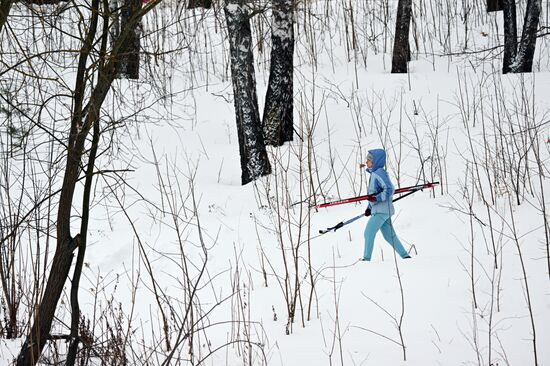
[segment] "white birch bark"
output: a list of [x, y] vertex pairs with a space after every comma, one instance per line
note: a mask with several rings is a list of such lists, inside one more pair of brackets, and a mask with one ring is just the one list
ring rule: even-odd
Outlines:
[[271, 172], [270, 166], [263, 138], [257, 99], [252, 49], [252, 40], [248, 13], [242, 1], [230, 0], [224, 8], [229, 36], [232, 80], [234, 95], [234, 101], [242, 171], [241, 180], [243, 185]]
[[293, 140], [293, 68], [294, 34], [293, 29], [294, 21], [293, 0], [272, 0], [273, 7], [272, 14], [272, 43], [270, 73], [268, 88], [266, 95], [265, 106], [263, 117], [263, 124], [264, 140], [267, 145], [280, 146], [285, 142]]

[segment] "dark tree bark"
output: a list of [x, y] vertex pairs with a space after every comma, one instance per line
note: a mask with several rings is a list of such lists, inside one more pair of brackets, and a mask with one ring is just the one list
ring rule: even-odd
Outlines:
[[28, 4], [43, 5], [47, 5], [58, 4], [61, 2], [67, 2], [70, 0], [20, 0], [18, 1], [24, 2]]
[[7, 21], [8, 16], [11, 8], [12, 3], [13, 5], [13, 0], [0, 0], [0, 33], [1, 33], [4, 26]]
[[187, 8], [190, 9], [199, 8], [203, 7], [202, 8], [210, 9], [212, 5], [212, 0], [189, 0]]
[[118, 38], [121, 29], [120, 24], [120, 12], [118, 0], [108, 0], [109, 8], [109, 16], [111, 25], [110, 28], [110, 36], [111, 44], [114, 44]]
[[[4, 308], [5, 312], [4, 319], [5, 325], [3, 329], [6, 339], [14, 339], [18, 337], [19, 329], [17, 320], [18, 306], [19, 302], [17, 296], [15, 281], [13, 279], [12, 266], [8, 265], [4, 265], [4, 261], [9, 262], [0, 256], [0, 278], [4, 299]], [[10, 245], [3, 240], [0, 243], [0, 248]]]
[[66, 168], [57, 213], [57, 245], [45, 290], [37, 311], [34, 315], [34, 320], [30, 332], [22, 346], [17, 362], [17, 366], [27, 366], [36, 365], [50, 334], [50, 331], [56, 308], [72, 263], [73, 253], [77, 246], [70, 233], [70, 221], [73, 197], [79, 173], [79, 167], [85, 139], [82, 135], [87, 132], [82, 129], [82, 104], [85, 86], [85, 67], [90, 54], [97, 29], [99, 9], [99, 0], [92, 0], [92, 15], [89, 29], [83, 44], [80, 56], [74, 96], [74, 106], [67, 152]]
[[494, 12], [504, 10], [504, 4], [506, 0], [487, 0], [487, 12]]
[[293, 0], [272, 0], [272, 42], [270, 74], [263, 116], [263, 130], [265, 145], [279, 146], [288, 141], [292, 141], [293, 137], [293, 63], [294, 42], [293, 21], [294, 14]]
[[257, 99], [252, 49], [252, 41], [249, 17], [243, 1], [235, 0], [228, 0], [224, 9], [227, 23], [230, 47], [231, 68], [235, 110], [241, 162], [241, 181], [243, 185], [271, 172], [271, 168], [263, 139]]
[[60, 296], [72, 262], [74, 249], [72, 246], [74, 241], [69, 237], [64, 240], [58, 240], [58, 244], [51, 268], [50, 276], [46, 286], [42, 300], [37, 311], [34, 315], [35, 317], [33, 326], [23, 345], [17, 360], [17, 366], [25, 366], [36, 365], [48, 338], [56, 307]]
[[[81, 315], [78, 296], [78, 292], [80, 287], [80, 280], [84, 263], [87, 242], [87, 238], [90, 210], [90, 201], [95, 165], [98, 149], [100, 134], [100, 121], [98, 117], [93, 123], [92, 145], [90, 149], [86, 171], [82, 205], [82, 211], [80, 232], [75, 239], [78, 243], [77, 247], [78, 252], [72, 279], [70, 296], [71, 306], [71, 319], [70, 342], [68, 349], [65, 366], [74, 366], [75, 364], [80, 341], [80, 317]], [[109, 28], [109, 16], [105, 11], [103, 14], [103, 27], [100, 54], [105, 55], [107, 48]], [[101, 66], [105, 65], [102, 62]]]
[[537, 31], [538, 29], [542, 4], [542, 0], [528, 0], [527, 5], [523, 27], [522, 35], [515, 60], [511, 67], [511, 72], [516, 73], [526, 73], [532, 71], [533, 60], [536, 46]]
[[[119, 67], [120, 76], [132, 79], [139, 79], [140, 51], [140, 36], [141, 26], [139, 23], [138, 26], [132, 28], [129, 36], [126, 40], [127, 44], [125, 46], [126, 51], [121, 56]], [[141, 0], [123, 0], [123, 5], [121, 9], [120, 29], [124, 29], [126, 27], [130, 17], [141, 10]]]
[[405, 73], [408, 71], [407, 62], [410, 61], [410, 55], [409, 32], [412, 13], [412, 0], [398, 0], [398, 6], [396, 22], [396, 29], [394, 43], [392, 63], [392, 73]]
[[[73, 108], [67, 151], [66, 166], [58, 205], [57, 220], [57, 245], [43, 296], [37, 309], [34, 314], [33, 324], [27, 337], [22, 346], [16, 362], [16, 366], [31, 366], [36, 364], [49, 337], [52, 323], [57, 305], [61, 295], [72, 264], [73, 252], [78, 248], [86, 234], [82, 232], [72, 238], [70, 231], [71, 215], [76, 184], [79, 177], [81, 161], [85, 150], [86, 139], [94, 123], [99, 120], [101, 107], [117, 73], [119, 56], [126, 52], [126, 40], [137, 25], [142, 14], [134, 13], [128, 21], [127, 26], [123, 29], [108, 58], [98, 64], [97, 77], [97, 83], [93, 86], [87, 103], [84, 107], [86, 80], [89, 80], [87, 60], [92, 50], [97, 29], [99, 10], [99, 0], [92, 0], [92, 14], [87, 34], [81, 49], [75, 85]], [[107, 30], [105, 26], [101, 37], [107, 38]], [[81, 230], [87, 230], [87, 225], [81, 224]]]
[[92, 145], [90, 150], [90, 154], [86, 171], [86, 177], [83, 196], [82, 219], [80, 232], [75, 239], [78, 249], [77, 258], [71, 283], [71, 291], [70, 295], [71, 305], [71, 321], [70, 342], [67, 354], [66, 366], [74, 366], [80, 341], [79, 331], [80, 317], [80, 310], [78, 296], [78, 292], [80, 285], [80, 279], [84, 263], [86, 247], [90, 205], [90, 199], [92, 188], [92, 184], [94, 173], [94, 166], [97, 154], [100, 133], [99, 123], [99, 119], [94, 122]]
[[503, 67], [503, 73], [505, 74], [511, 71], [511, 66], [516, 56], [517, 48], [517, 30], [516, 9], [516, 5], [515, 0], [503, 0], [504, 5], [503, 9], [504, 29], [504, 44]]

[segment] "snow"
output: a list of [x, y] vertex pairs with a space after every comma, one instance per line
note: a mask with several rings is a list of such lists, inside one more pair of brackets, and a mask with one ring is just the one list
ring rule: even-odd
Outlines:
[[[530, 75], [499, 75], [499, 60], [472, 60], [465, 57], [423, 57], [410, 63], [409, 75], [389, 75], [390, 53], [369, 53], [367, 67], [348, 61], [338, 31], [320, 35], [316, 47], [335, 48], [309, 64], [310, 49], [300, 42], [296, 45], [295, 102], [295, 126], [302, 137], [279, 148], [268, 148], [274, 172], [254, 183], [240, 187], [240, 160], [232, 100], [219, 97], [231, 91], [231, 80], [219, 75], [209, 75], [208, 87], [196, 86], [193, 90], [193, 116], [187, 121], [189, 102], [187, 69], [173, 67], [172, 120], [154, 110], [145, 112], [159, 120], [155, 125], [143, 123], [120, 137], [125, 143], [116, 154], [101, 161], [102, 168], [133, 168], [127, 175], [130, 187], [116, 187], [114, 195], [100, 179], [94, 200], [81, 296], [82, 313], [93, 322], [97, 339], [110, 339], [103, 326], [116, 322], [116, 309], [122, 309], [122, 329], [132, 329], [126, 336], [139, 352], [158, 343], [154, 364], [160, 364], [168, 352], [162, 338], [162, 322], [143, 255], [147, 254], [161, 293], [162, 310], [169, 315], [172, 347], [175, 343], [178, 324], [183, 324], [184, 304], [189, 303], [189, 284], [201, 277], [194, 308], [194, 321], [204, 315], [194, 342], [197, 359], [229, 341], [240, 340], [206, 358], [205, 365], [265, 364], [270, 365], [490, 365], [534, 365], [533, 338], [526, 290], [528, 286], [535, 324], [538, 365], [550, 365], [550, 282], [547, 265], [540, 191], [531, 140], [525, 142], [529, 147], [529, 176], [532, 185], [519, 206], [509, 200], [510, 181], [498, 179], [491, 167], [518, 165], [518, 156], [508, 149], [522, 142], [513, 138], [534, 123], [545, 173], [543, 180], [546, 205], [550, 204], [548, 190], [549, 128], [548, 120], [550, 76], [548, 65]], [[318, 231], [365, 211], [365, 202], [308, 211], [307, 201], [313, 193], [319, 202], [365, 193], [368, 176], [358, 168], [368, 149], [380, 147], [388, 149], [388, 170], [394, 182], [404, 186], [439, 179], [442, 185], [396, 202], [395, 229], [407, 249], [411, 248], [412, 260], [397, 259], [379, 234], [371, 262], [357, 262], [363, 251], [364, 218], [333, 233], [318, 235]], [[0, 339], [0, 366], [9, 365], [21, 341]], [[145, 103], [132, 81], [120, 80], [128, 103]], [[480, 194], [480, 186], [488, 196], [490, 180], [500, 189], [488, 213]], [[287, 303], [296, 289], [296, 279], [300, 287], [294, 323], [288, 324]], [[256, 67], [259, 101], [263, 100], [269, 68]], [[498, 267], [494, 269], [489, 214], [494, 230]], [[57, 317], [68, 320], [67, 297]], [[475, 157], [481, 165], [479, 185], [473, 161]], [[181, 358], [189, 358], [187, 343], [180, 346]], [[132, 364], [140, 364], [144, 358], [128, 353]], [[195, 75], [198, 85], [206, 84], [202, 71]], [[496, 112], [503, 125], [493, 125], [490, 119]], [[118, 204], [125, 204], [133, 229]], [[511, 217], [513, 212], [518, 240], [514, 239]], [[485, 151], [484, 128], [492, 149]], [[474, 142], [470, 145], [465, 124], [469, 127]], [[56, 333], [68, 332], [63, 325], [57, 324]], [[524, 260], [527, 276], [525, 281], [520, 260]], [[291, 256], [298, 251], [297, 270]], [[526, 106], [521, 103], [523, 95], [530, 99]], [[235, 13], [237, 4], [225, 7]], [[111, 183], [120, 183], [120, 179], [106, 178]], [[212, 57], [222, 59], [222, 49]], [[199, 272], [204, 262], [208, 272]]]
[[236, 13], [241, 11], [242, 7], [242, 6], [237, 3], [230, 3], [225, 6], [226, 11], [230, 13]]

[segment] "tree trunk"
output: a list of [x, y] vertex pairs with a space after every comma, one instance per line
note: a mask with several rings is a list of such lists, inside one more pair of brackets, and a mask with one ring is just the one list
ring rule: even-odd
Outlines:
[[210, 9], [212, 5], [212, 0], [189, 0], [187, 8], [190, 9], [198, 8], [200, 7], [208, 9]]
[[92, 190], [92, 185], [94, 173], [94, 168], [97, 155], [100, 133], [99, 118], [93, 123], [93, 137], [86, 170], [86, 178], [84, 186], [81, 223], [80, 234], [75, 239], [77, 243], [78, 251], [73, 277], [71, 283], [71, 292], [70, 296], [71, 304], [71, 320], [70, 343], [67, 354], [66, 366], [73, 366], [75, 365], [80, 339], [79, 333], [80, 315], [80, 310], [78, 296], [81, 275], [84, 264], [90, 208], [90, 198]]
[[487, 12], [494, 12], [504, 10], [505, 2], [507, 0], [487, 0]]
[[108, 0], [109, 10], [109, 22], [111, 23], [110, 28], [110, 33], [109, 31], [110, 36], [111, 44], [114, 44], [118, 38], [121, 30], [120, 23], [120, 12], [118, 0]]
[[65, 173], [58, 206], [57, 221], [57, 245], [45, 290], [37, 312], [35, 312], [33, 324], [17, 359], [17, 366], [27, 366], [36, 365], [49, 336], [56, 308], [71, 266], [73, 257], [73, 251], [76, 247], [75, 243], [71, 236], [70, 229], [71, 212], [74, 192], [80, 169], [80, 164], [83, 147], [87, 132], [82, 125], [82, 103], [85, 86], [85, 72], [87, 60], [91, 51], [97, 28], [99, 9], [99, 0], [92, 0], [92, 15], [90, 21], [90, 26], [81, 50], [75, 88], [73, 113], [71, 121], [71, 127], [67, 149], [67, 156]]
[[[17, 288], [17, 280], [15, 274], [15, 266], [12, 264], [15, 257], [16, 248], [15, 243], [17, 241], [15, 228], [12, 233], [0, 239], [0, 281], [3, 295], [3, 299], [0, 297], [4, 310], [4, 319], [5, 325], [3, 331], [7, 339], [14, 339], [19, 336], [18, 323], [17, 318], [20, 299]], [[0, 231], [3, 235], [3, 230]]]
[[410, 55], [409, 34], [410, 24], [412, 13], [412, 0], [399, 0], [396, 21], [396, 27], [392, 63], [392, 73], [405, 73], [408, 71], [407, 62], [410, 61]]
[[8, 16], [10, 11], [13, 0], [0, 0], [0, 34], [2, 31], [3, 27], [7, 21]]
[[252, 41], [249, 17], [242, 1], [234, 0], [229, 0], [224, 8], [229, 36], [232, 80], [234, 95], [234, 101], [242, 171], [241, 180], [243, 185], [271, 172], [271, 169], [262, 135], [262, 131], [258, 108], [252, 49]]
[[72, 239], [68, 238], [64, 240], [58, 240], [56, 252], [52, 264], [48, 280], [41, 303], [34, 315], [34, 323], [23, 345], [17, 360], [17, 366], [27, 366], [36, 365], [44, 347], [49, 337], [51, 326], [59, 298], [60, 298], [63, 288], [71, 266], [73, 256]]
[[[119, 57], [125, 53], [127, 44], [126, 40], [137, 25], [142, 14], [133, 13], [113, 47], [111, 54], [98, 64], [97, 83], [90, 92], [88, 103], [84, 107], [85, 83], [89, 79], [87, 60], [92, 50], [98, 23], [99, 7], [99, 0], [92, 0], [92, 7], [90, 25], [81, 50], [75, 86], [73, 107], [67, 152], [66, 167], [58, 206], [57, 219], [57, 245], [43, 297], [34, 315], [33, 324], [17, 359], [16, 366], [31, 366], [36, 364], [49, 337], [52, 323], [57, 305], [70, 270], [74, 251], [79, 245], [80, 239], [87, 233], [81, 233], [73, 239], [70, 232], [71, 214], [75, 189], [80, 172], [81, 159], [84, 152], [86, 139], [95, 121], [99, 120], [101, 107], [117, 73]], [[103, 37], [107, 38], [107, 28], [105, 27]], [[87, 229], [83, 224], [80, 229]]]
[[19, 1], [24, 2], [28, 4], [43, 5], [51, 5], [58, 4], [61, 2], [67, 2], [70, 0], [21, 0]]
[[[138, 26], [132, 28], [130, 34], [126, 40], [127, 44], [125, 46], [126, 52], [122, 54], [119, 67], [120, 76], [132, 79], [139, 79], [140, 49], [140, 39], [141, 27], [138, 23]], [[140, 11], [141, 7], [141, 0], [123, 0], [124, 4], [121, 9], [121, 19], [120, 26], [123, 30], [127, 25], [128, 21], [132, 15]]]
[[511, 72], [516, 73], [524, 73], [532, 71], [533, 60], [536, 46], [536, 39], [542, 5], [542, 0], [528, 0], [523, 27], [522, 36], [514, 63], [511, 66]]
[[516, 9], [516, 5], [515, 0], [503, 0], [504, 4], [503, 10], [504, 28], [504, 44], [503, 67], [503, 75], [511, 71], [511, 65], [516, 57], [517, 47], [517, 30]]
[[266, 96], [263, 118], [263, 129], [265, 145], [280, 146], [285, 142], [293, 140], [293, 59], [294, 43], [293, 20], [294, 15], [293, 8], [293, 0], [273, 0], [272, 21], [272, 43], [270, 73], [268, 88]]

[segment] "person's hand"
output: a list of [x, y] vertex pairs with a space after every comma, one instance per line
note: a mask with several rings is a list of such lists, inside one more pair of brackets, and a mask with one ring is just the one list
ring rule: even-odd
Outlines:
[[371, 214], [371, 209], [368, 207], [365, 211], [365, 216], [370, 216]]
[[371, 202], [376, 202], [377, 200], [375, 196], [369, 196], [368, 195], [367, 200]]
[[361, 163], [359, 164], [360, 168], [364, 168], [366, 165], [365, 163]]

